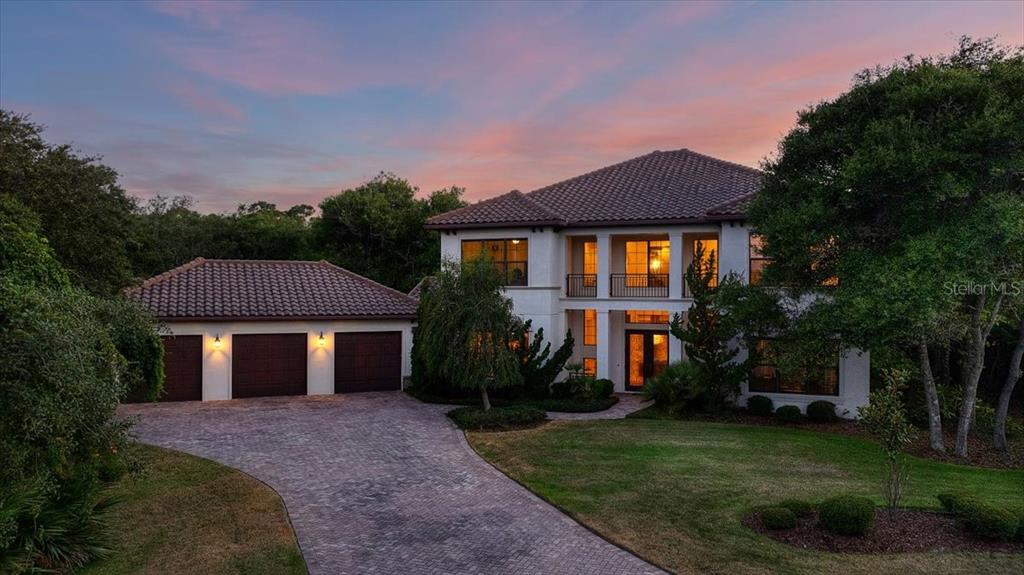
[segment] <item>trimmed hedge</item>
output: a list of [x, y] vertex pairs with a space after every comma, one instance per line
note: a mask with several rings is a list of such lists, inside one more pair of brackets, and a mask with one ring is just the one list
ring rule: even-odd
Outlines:
[[803, 417], [798, 406], [786, 405], [778, 408], [775, 412], [775, 416], [778, 421], [784, 423], [795, 423], [801, 421]]
[[778, 506], [786, 509], [793, 513], [798, 518], [806, 518], [812, 516], [814, 513], [814, 505], [806, 501], [797, 499], [788, 499], [779, 503]]
[[774, 412], [774, 405], [772, 399], [766, 396], [760, 395], [753, 395], [748, 398], [747, 403], [747, 409], [751, 414], [759, 416], [771, 416]]
[[601, 399], [610, 398], [614, 392], [614, 384], [611, 380], [602, 378], [603, 379], [596, 379], [593, 384], [593, 389], [592, 393], [594, 398]]
[[811, 403], [807, 406], [806, 411], [807, 418], [812, 421], [819, 422], [833, 422], [837, 420], [836, 409], [836, 405], [828, 401], [820, 400]]
[[531, 402], [531, 405], [543, 410], [547, 411], [571, 413], [586, 413], [603, 411], [618, 403], [618, 398], [614, 397], [606, 397], [586, 400], [580, 399], [556, 399], [554, 398]]
[[982, 503], [974, 496], [966, 492], [958, 491], [944, 493], [937, 495], [937, 499], [946, 511], [957, 515], [962, 509], [969, 506]]
[[502, 407], [494, 407], [486, 412], [482, 407], [468, 406], [454, 409], [447, 414], [461, 429], [470, 430], [498, 430], [515, 429], [539, 425], [547, 419], [544, 411], [535, 407], [522, 405]]
[[823, 527], [830, 532], [838, 535], [853, 536], [863, 536], [868, 532], [874, 519], [875, 507], [871, 500], [862, 496], [844, 495], [825, 500], [819, 507], [819, 519]]
[[945, 509], [956, 516], [968, 531], [985, 538], [1008, 541], [1024, 537], [1024, 517], [1018, 517], [1009, 511], [989, 504], [968, 493], [962, 492], [951, 492], [938, 495], [937, 498]]
[[796, 524], [796, 515], [791, 511], [783, 507], [769, 507], [762, 510], [761, 515], [762, 524], [768, 529], [775, 530], [781, 530], [792, 529]]

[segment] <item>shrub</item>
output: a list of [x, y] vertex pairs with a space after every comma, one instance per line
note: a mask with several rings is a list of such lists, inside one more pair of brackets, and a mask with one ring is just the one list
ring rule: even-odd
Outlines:
[[767, 529], [778, 530], [792, 529], [796, 524], [796, 515], [788, 509], [780, 506], [781, 507], [770, 507], [762, 510], [761, 515], [762, 523]]
[[965, 500], [959, 508], [957, 515], [967, 529], [971, 532], [985, 538], [1007, 541], [1013, 540], [1018, 532], [1018, 518], [1011, 512], [980, 501]]
[[618, 399], [614, 397], [607, 397], [605, 398], [596, 398], [587, 400], [571, 399], [564, 399], [552, 398], [544, 400], [532, 402], [533, 405], [545, 411], [563, 412], [572, 413], [583, 413], [603, 411], [618, 403]]
[[786, 405], [778, 408], [775, 412], [775, 416], [778, 421], [782, 423], [793, 423], [801, 421], [803, 417], [798, 406]]
[[906, 410], [902, 400], [903, 382], [908, 378], [903, 370], [886, 370], [884, 374], [886, 381], [885, 387], [871, 393], [868, 405], [859, 407], [858, 412], [862, 424], [879, 442], [880, 446], [886, 457], [887, 464], [882, 485], [887, 507], [891, 515], [896, 509], [902, 497], [909, 478], [909, 472], [902, 456], [903, 449], [911, 441], [913, 429], [907, 418]]
[[594, 381], [594, 387], [593, 394], [594, 398], [602, 399], [611, 397], [614, 392], [614, 383], [608, 379], [602, 378]]
[[812, 516], [814, 512], [814, 506], [810, 503], [806, 501], [797, 499], [788, 499], [779, 503], [778, 506], [786, 509], [793, 513], [798, 518], [806, 518]]
[[546, 412], [536, 407], [521, 405], [514, 405], [505, 407], [496, 407], [485, 411], [482, 407], [468, 406], [454, 409], [447, 414], [461, 429], [474, 430], [497, 430], [523, 428], [538, 425], [546, 420]]
[[691, 362], [677, 362], [668, 366], [658, 375], [650, 379], [644, 387], [642, 393], [645, 398], [654, 401], [656, 405], [665, 409], [671, 414], [677, 415], [691, 408], [696, 404], [703, 393], [697, 384], [696, 369]]
[[754, 415], [767, 417], [773, 415], [774, 409], [773, 400], [767, 396], [759, 395], [752, 395], [747, 400], [747, 408], [750, 413]]
[[875, 508], [871, 500], [864, 497], [851, 495], [843, 495], [826, 500], [819, 507], [819, 519], [823, 527], [830, 532], [838, 535], [855, 536], [862, 536], [868, 532], [873, 521]]
[[820, 400], [811, 403], [807, 406], [806, 411], [807, 418], [812, 421], [821, 422], [833, 422], [837, 420], [836, 409], [836, 405], [828, 401]]
[[570, 377], [553, 383], [551, 389], [551, 396], [556, 399], [569, 399], [572, 395], [572, 381]]
[[1019, 517], [1018, 521], [1018, 525], [1016, 533], [1016, 540], [1024, 542], [1024, 512], [1022, 512]]
[[523, 384], [523, 395], [533, 399], [543, 399], [551, 394], [550, 388], [558, 375], [564, 368], [574, 349], [574, 340], [571, 330], [568, 330], [560, 346], [552, 353], [551, 344], [544, 341], [544, 329], [540, 327], [532, 337], [527, 336], [531, 331], [531, 319], [518, 324], [513, 330], [512, 341], [529, 342], [518, 346], [515, 351], [519, 358], [519, 363]]
[[937, 498], [945, 510], [950, 513], [957, 514], [966, 507], [971, 505], [980, 503], [980, 501], [974, 496], [965, 492], [959, 491], [939, 494]]

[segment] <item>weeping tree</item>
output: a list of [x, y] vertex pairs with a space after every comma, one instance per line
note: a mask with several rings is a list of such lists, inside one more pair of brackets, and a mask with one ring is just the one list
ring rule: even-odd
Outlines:
[[432, 281], [426, 283], [420, 297], [415, 346], [421, 348], [416, 352], [417, 366], [432, 378], [442, 379], [461, 389], [479, 390], [484, 410], [491, 409], [488, 391], [522, 384], [519, 359], [510, 343], [518, 320], [512, 313], [512, 302], [503, 293], [503, 280], [484, 253], [481, 258], [460, 263], [446, 262]]

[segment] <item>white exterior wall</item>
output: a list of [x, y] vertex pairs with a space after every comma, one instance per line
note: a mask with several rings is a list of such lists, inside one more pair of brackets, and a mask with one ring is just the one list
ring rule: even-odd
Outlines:
[[[231, 378], [232, 334], [303, 333], [307, 334], [307, 394], [312, 395], [334, 394], [334, 332], [349, 332], [400, 331], [402, 335], [402, 379], [411, 376], [412, 321], [406, 320], [347, 320], [343, 321], [255, 321], [233, 322], [171, 322], [164, 325], [161, 335], [203, 335], [203, 401], [231, 399]], [[319, 346], [318, 341], [321, 331], [325, 339], [325, 346]], [[221, 343], [220, 349], [216, 349], [214, 343], [219, 335]]]

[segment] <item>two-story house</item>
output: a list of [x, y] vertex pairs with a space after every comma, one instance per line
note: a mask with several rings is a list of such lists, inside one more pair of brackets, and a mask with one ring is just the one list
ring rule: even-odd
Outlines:
[[[733, 271], [746, 281], [757, 281], [765, 262], [758, 252], [758, 239], [745, 226], [744, 209], [759, 188], [762, 176], [758, 170], [685, 150], [658, 151], [525, 193], [515, 191], [431, 218], [426, 226], [441, 233], [441, 258], [457, 261], [487, 252], [507, 282], [506, 294], [513, 300], [515, 313], [532, 321], [534, 331], [543, 327], [546, 338], [558, 343], [570, 328], [576, 340], [575, 360], [594, 376], [612, 380], [618, 392], [636, 391], [671, 362], [684, 359], [681, 342], [669, 334], [668, 325], [673, 313], [685, 313], [692, 304], [683, 277], [699, 246], [714, 257], [719, 279]], [[834, 371], [812, 378], [803, 373], [786, 373], [770, 363], [757, 366], [742, 389], [743, 397], [756, 394], [771, 396], [777, 405], [805, 406], [818, 398], [834, 402], [838, 413], [851, 417], [867, 400], [869, 388], [869, 360], [866, 353], [846, 349], [837, 352]], [[758, 346], [773, 346], [773, 341], [759, 341]]]

